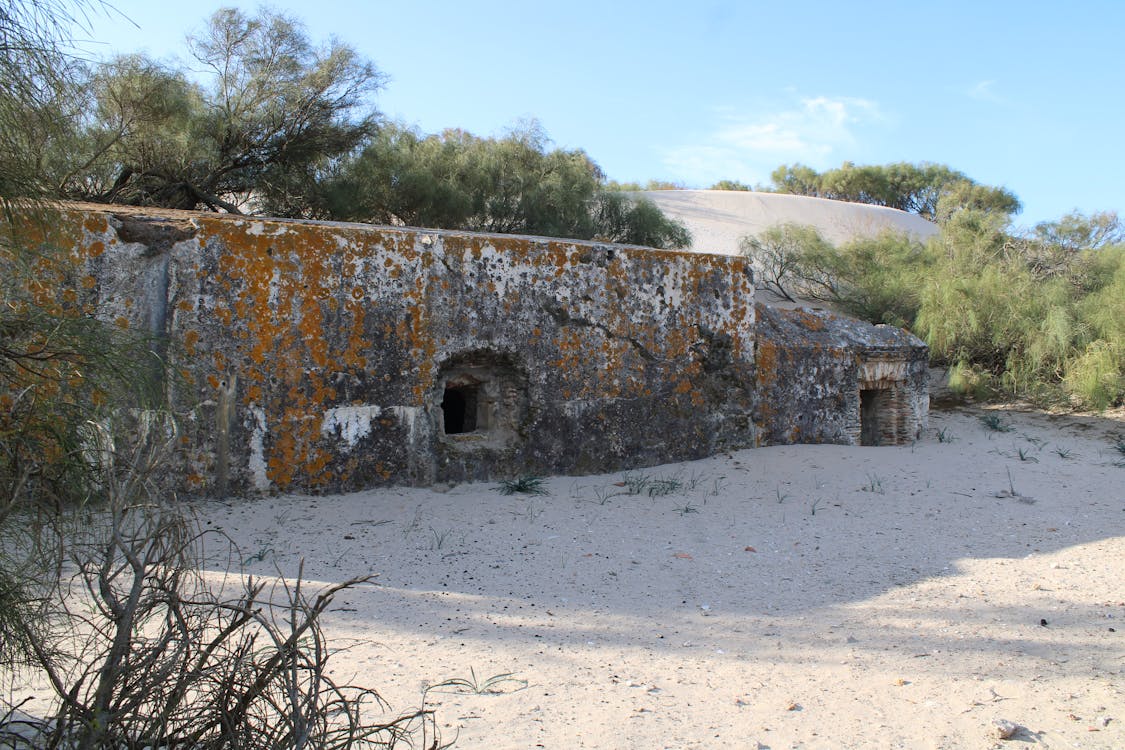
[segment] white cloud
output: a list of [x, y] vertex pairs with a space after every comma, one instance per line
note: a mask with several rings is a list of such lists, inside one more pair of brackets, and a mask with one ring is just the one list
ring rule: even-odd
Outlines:
[[871, 101], [857, 98], [820, 96], [799, 99], [790, 106], [767, 113], [743, 114], [724, 108], [715, 127], [697, 143], [685, 145], [666, 152], [663, 163], [681, 179], [701, 186], [725, 177], [764, 182], [772, 169], [784, 163], [801, 162], [819, 169], [827, 168], [849, 157], [859, 140], [857, 134], [863, 128], [883, 121], [878, 105]]
[[966, 94], [971, 98], [980, 101], [994, 102], [999, 103], [1004, 101], [1003, 98], [994, 91], [996, 80], [983, 80], [970, 87]]

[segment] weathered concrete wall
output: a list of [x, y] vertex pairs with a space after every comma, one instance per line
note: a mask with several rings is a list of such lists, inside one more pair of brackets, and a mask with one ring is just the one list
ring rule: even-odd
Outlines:
[[184, 415], [188, 483], [198, 492], [335, 491], [389, 484], [506, 477], [524, 473], [595, 472], [699, 457], [756, 443], [752, 412], [755, 319], [752, 280], [741, 259], [557, 240], [83, 206], [64, 207], [47, 240], [70, 250], [69, 283], [97, 315], [168, 338], [176, 377], [169, 385], [172, 401]]
[[928, 416], [927, 346], [920, 339], [898, 328], [872, 325], [822, 311], [808, 309], [784, 310], [757, 304], [756, 406], [755, 417], [762, 444], [823, 443], [878, 445], [905, 444], [919, 438]]
[[570, 241], [69, 204], [49, 219], [26, 222], [28, 240], [64, 249], [35, 259], [32, 299], [151, 335], [153, 347], [171, 362], [167, 399], [179, 414], [184, 436], [183, 465], [169, 468], [191, 492], [226, 494], [281, 491], [339, 491], [391, 484], [417, 484], [552, 473], [590, 473], [702, 457], [723, 450], [777, 443], [901, 444], [918, 438], [927, 417], [926, 346], [908, 333], [811, 310], [786, 311], [753, 304], [752, 277], [742, 259]]

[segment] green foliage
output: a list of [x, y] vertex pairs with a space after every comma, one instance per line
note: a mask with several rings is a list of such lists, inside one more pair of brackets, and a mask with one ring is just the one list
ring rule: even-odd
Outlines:
[[949, 367], [949, 385], [953, 391], [983, 399], [1004, 393], [1042, 403], [1068, 403], [1073, 406], [1103, 409], [1125, 401], [1125, 245], [1105, 245], [1117, 232], [1113, 214], [1069, 215], [1061, 222], [1040, 225], [1031, 236], [1012, 235], [1004, 212], [962, 208], [948, 218], [937, 235], [924, 244], [893, 232], [833, 247], [809, 227], [784, 225], [742, 240], [742, 252], [753, 260], [758, 284], [788, 299], [806, 298], [827, 301], [859, 319], [911, 328], [929, 344], [934, 363]]
[[48, 188], [49, 182], [45, 175], [44, 151], [49, 143], [67, 139], [73, 118], [77, 116], [76, 104], [80, 90], [77, 81], [84, 73], [83, 65], [73, 56], [72, 28], [74, 15], [83, 16], [91, 4], [80, 0], [70, 3], [53, 0], [11, 0], [0, 7], [0, 200], [38, 196]]
[[46, 151], [46, 161], [55, 169], [49, 175], [53, 191], [67, 197], [147, 205], [195, 206], [188, 185], [202, 182], [200, 170], [208, 162], [206, 127], [200, 116], [205, 106], [203, 92], [181, 73], [143, 57], [134, 55], [121, 57], [91, 73], [85, 81], [91, 112], [65, 142], [54, 144], [55, 151]]
[[835, 279], [830, 299], [849, 314], [874, 323], [882, 323], [909, 328], [917, 313], [920, 303], [918, 289], [922, 279], [928, 271], [930, 263], [922, 245], [907, 235], [888, 231], [874, 238], [860, 238], [844, 245], [835, 254], [814, 260], [818, 267], [827, 269], [829, 275]]
[[313, 216], [319, 200], [316, 188], [341, 157], [359, 147], [374, 130], [375, 118], [367, 100], [384, 80], [372, 64], [361, 59], [350, 47], [334, 42], [321, 49], [312, 46], [299, 22], [265, 9], [252, 18], [233, 8], [217, 10], [202, 31], [187, 42], [194, 62], [192, 74], [139, 55], [125, 56], [86, 71], [71, 71], [77, 83], [71, 102], [56, 102], [56, 115], [63, 117], [65, 105], [72, 108], [71, 128], [61, 137], [39, 138], [29, 127], [24, 137], [52, 192], [65, 197], [118, 203], [239, 212], [245, 208], [286, 216]]
[[947, 376], [948, 386], [953, 393], [962, 396], [968, 396], [981, 401], [986, 400], [995, 395], [996, 391], [994, 387], [992, 375], [981, 368], [964, 362], [957, 362], [950, 367]]
[[604, 187], [602, 170], [581, 150], [549, 149], [549, 140], [537, 123], [531, 122], [501, 138], [482, 138], [460, 130], [449, 130], [437, 135], [425, 135], [401, 125], [384, 124], [360, 155], [343, 163], [325, 191], [324, 215], [328, 218], [503, 233], [515, 233], [610, 241], [659, 247], [683, 247], [691, 242], [685, 227], [666, 218], [650, 201], [638, 200]]
[[850, 314], [872, 322], [908, 326], [913, 321], [919, 306], [918, 284], [930, 263], [921, 244], [904, 234], [887, 232], [873, 238], [861, 238], [836, 248], [821, 237], [813, 227], [791, 224], [774, 226], [759, 235], [742, 238], [741, 251], [753, 262], [759, 286], [770, 290], [791, 301], [798, 297], [831, 302]]
[[779, 166], [770, 174], [774, 192], [813, 197], [819, 197], [820, 175], [813, 168], [800, 164]]
[[751, 186], [736, 180], [728, 180], [724, 179], [717, 182], [708, 189], [713, 190], [738, 191], [751, 191], [754, 189]]
[[618, 192], [640, 192], [646, 190], [645, 186], [638, 182], [634, 181], [628, 181], [622, 182], [614, 180], [610, 180], [604, 184], [607, 190]]
[[1101, 339], [1088, 344], [1085, 350], [1068, 360], [1063, 381], [1064, 388], [1082, 404], [1098, 410], [1107, 408], [1121, 401], [1125, 392], [1125, 354], [1120, 343], [1115, 344]]
[[595, 232], [594, 237], [612, 242], [659, 248], [683, 248], [691, 245], [691, 235], [684, 225], [666, 217], [652, 201], [643, 198], [630, 200], [619, 193], [599, 191], [593, 202], [591, 219]]
[[1125, 242], [1125, 228], [1121, 224], [1116, 212], [1104, 211], [1087, 216], [1078, 212], [1070, 212], [1057, 221], [1041, 222], [1034, 227], [1034, 236], [1045, 244], [1058, 246], [1068, 252], [1072, 253], [1087, 249], [1097, 249]]
[[993, 414], [987, 414], [980, 417], [981, 423], [988, 429], [995, 432], [1008, 433], [1013, 431], [1013, 428], [1002, 419], [999, 415]]
[[[950, 386], [981, 394], [1002, 392], [1041, 402], [1063, 402], [1102, 410], [1125, 399], [1125, 247], [1119, 246], [1074, 250], [1045, 245], [1042, 238], [1011, 237], [1001, 219], [981, 212], [963, 211], [944, 226], [941, 236], [929, 246], [934, 260], [921, 287], [921, 304], [914, 328], [930, 344], [935, 361], [952, 365]], [[1045, 256], [1066, 257], [1060, 264], [1044, 264]]]
[[620, 182], [615, 180], [610, 180], [603, 185], [606, 190], [620, 192], [635, 192], [669, 190], [683, 190], [688, 188], [685, 183], [663, 180], [651, 179], [644, 183], [633, 181]]
[[1005, 189], [980, 185], [962, 173], [944, 165], [929, 163], [912, 164], [903, 162], [884, 165], [857, 165], [846, 161], [841, 167], [820, 173], [805, 165], [781, 165], [770, 175], [775, 192], [886, 206], [917, 214], [931, 220], [944, 220], [962, 208], [993, 211], [1005, 214], [1018, 213], [1021, 207], [1016, 197]]
[[758, 235], [743, 237], [740, 241], [740, 252], [752, 261], [758, 286], [769, 290], [790, 301], [796, 301], [796, 296], [819, 298], [831, 296], [833, 283], [829, 270], [817, 265], [824, 261], [835, 262], [833, 247], [811, 226], [788, 223], [773, 226]]
[[535, 495], [550, 495], [549, 491], [545, 485], [545, 480], [541, 477], [530, 475], [526, 475], [515, 479], [507, 480], [502, 480], [496, 490], [502, 495], [524, 494]]
[[686, 185], [682, 182], [671, 181], [665, 180], [651, 179], [646, 182], [645, 191], [681, 190], [686, 189]]

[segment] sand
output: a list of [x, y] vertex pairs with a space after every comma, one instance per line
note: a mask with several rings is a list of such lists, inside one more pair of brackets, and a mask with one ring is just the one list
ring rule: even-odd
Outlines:
[[692, 251], [733, 255], [739, 253], [739, 241], [743, 236], [758, 234], [777, 224], [796, 223], [814, 226], [826, 240], [839, 244], [858, 237], [875, 236], [888, 229], [909, 234], [923, 240], [937, 233], [937, 226], [919, 216], [890, 208], [803, 196], [741, 191], [689, 190], [649, 191], [637, 194], [653, 201], [667, 215], [684, 223], [692, 232]]
[[[923, 440], [907, 447], [790, 446], [762, 448], [624, 474], [548, 478], [545, 496], [503, 496], [495, 483], [383, 490], [340, 496], [291, 496], [203, 503], [199, 512], [238, 541], [251, 573], [292, 575], [303, 558], [306, 577], [326, 585], [364, 572], [377, 574], [377, 584], [342, 593], [324, 624], [335, 648], [335, 676], [370, 684], [402, 712], [423, 703], [434, 709], [444, 738], [460, 748], [850, 748], [1125, 747], [1125, 467], [1114, 442], [1125, 437], [1124, 416], [1052, 416], [1029, 411], [958, 408], [935, 411]], [[667, 481], [668, 494], [626, 494], [637, 477]], [[979, 420], [983, 413], [998, 415], [1013, 431], [995, 433]], [[997, 719], [1019, 726], [1011, 740], [1000, 740]], [[428, 690], [424, 688], [452, 678], [477, 685]]]

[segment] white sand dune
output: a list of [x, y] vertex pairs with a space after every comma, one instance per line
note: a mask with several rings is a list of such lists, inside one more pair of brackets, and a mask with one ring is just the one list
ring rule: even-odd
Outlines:
[[801, 196], [743, 191], [690, 190], [648, 191], [635, 194], [651, 200], [667, 215], [684, 223], [693, 235], [692, 251], [722, 254], [737, 254], [742, 236], [758, 234], [776, 224], [795, 223], [814, 226], [825, 239], [837, 244], [857, 237], [876, 236], [887, 229], [907, 233], [924, 240], [938, 231], [936, 225], [916, 215], [890, 208]]
[[680, 486], [667, 494], [626, 494], [622, 474], [547, 479], [548, 496], [501, 496], [492, 483], [423, 489], [401, 488], [330, 497], [281, 497], [201, 506], [209, 521], [236, 537], [256, 574], [295, 573], [300, 559], [313, 580], [332, 583], [360, 573], [378, 573], [379, 585], [342, 594], [325, 627], [339, 647], [334, 674], [376, 686], [400, 711], [420, 704], [426, 683], [511, 674], [480, 693], [451, 687], [427, 695], [445, 737], [465, 749], [588, 748], [985, 748], [999, 745], [993, 720], [1005, 719], [1023, 727], [1012, 745], [1106, 750], [1125, 747], [1125, 472], [1114, 444], [1125, 423], [1102, 417], [1052, 417], [1030, 412], [996, 412], [1014, 429], [1004, 433], [986, 430], [977, 410], [935, 411], [923, 440], [913, 446], [882, 448], [823, 445], [762, 448], [643, 471], [650, 478], [678, 479]]

